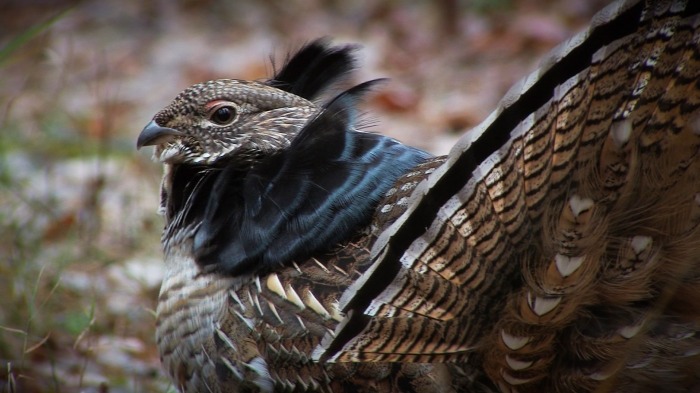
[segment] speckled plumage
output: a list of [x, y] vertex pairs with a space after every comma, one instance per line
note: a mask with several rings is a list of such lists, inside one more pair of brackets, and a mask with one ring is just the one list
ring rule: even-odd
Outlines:
[[559, 47], [537, 72], [515, 86], [490, 118], [464, 136], [447, 157], [432, 157], [387, 138], [355, 131], [354, 107], [369, 85], [360, 85], [321, 105], [318, 99], [353, 69], [352, 47], [334, 47], [320, 40], [305, 47], [268, 82], [223, 80], [192, 86], [159, 114], [140, 136], [138, 146], [156, 145], [155, 157], [166, 165], [163, 187], [165, 274], [158, 305], [157, 341], [165, 368], [177, 387], [184, 392], [320, 391], [325, 392], [667, 392], [700, 392], [700, 70], [700, 5], [693, 2], [622, 0], [601, 11], [587, 31]]

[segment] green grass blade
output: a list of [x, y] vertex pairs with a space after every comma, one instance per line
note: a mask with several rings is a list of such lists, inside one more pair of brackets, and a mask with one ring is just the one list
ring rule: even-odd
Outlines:
[[62, 11], [43, 22], [33, 25], [22, 33], [10, 40], [10, 42], [4, 47], [0, 49], [0, 66], [7, 62], [11, 55], [28, 42], [38, 35], [45, 31], [57, 21], [61, 19], [71, 11], [71, 8]]

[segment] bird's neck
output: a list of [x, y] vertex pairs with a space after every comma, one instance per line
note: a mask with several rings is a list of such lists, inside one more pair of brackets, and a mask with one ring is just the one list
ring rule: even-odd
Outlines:
[[201, 165], [182, 163], [165, 165], [160, 194], [161, 199], [159, 212], [166, 217], [166, 227], [178, 216], [185, 215], [186, 224], [191, 224], [201, 213], [206, 206], [206, 198], [211, 192], [215, 178], [221, 171], [224, 166], [235, 166], [237, 175], [230, 180], [235, 181], [237, 177], [242, 180], [255, 165], [255, 160], [235, 161], [229, 160], [215, 165]]

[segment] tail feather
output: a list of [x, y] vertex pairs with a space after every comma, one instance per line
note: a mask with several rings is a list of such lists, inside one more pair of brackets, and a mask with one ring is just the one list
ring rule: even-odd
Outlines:
[[[349, 316], [315, 352], [315, 358], [339, 361], [465, 361], [483, 355], [484, 369], [502, 390], [560, 391], [605, 388], [629, 378], [642, 363], [666, 364], [653, 354], [676, 352], [694, 357], [700, 323], [697, 317], [683, 319], [683, 315], [700, 315], [696, 293], [700, 293], [700, 224], [700, 131], [700, 52], [699, 5], [676, 1], [654, 2], [622, 1], [606, 9], [589, 30], [558, 51], [542, 71], [518, 85], [493, 115], [459, 142], [444, 164], [415, 190], [407, 212], [379, 237], [373, 248], [374, 264], [345, 293], [339, 302]], [[671, 334], [688, 335], [687, 342]]]

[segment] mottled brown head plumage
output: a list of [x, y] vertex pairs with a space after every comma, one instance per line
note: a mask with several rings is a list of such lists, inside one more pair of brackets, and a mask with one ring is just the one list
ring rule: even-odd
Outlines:
[[229, 79], [220, 79], [193, 85], [178, 95], [171, 104], [156, 114], [152, 122], [139, 138], [138, 147], [156, 145], [154, 158], [161, 162], [175, 164], [183, 163], [211, 165], [222, 159], [233, 158], [243, 161], [284, 148], [307, 120], [318, 111], [318, 107], [306, 99], [262, 83]]

